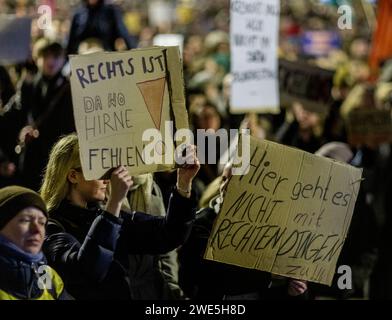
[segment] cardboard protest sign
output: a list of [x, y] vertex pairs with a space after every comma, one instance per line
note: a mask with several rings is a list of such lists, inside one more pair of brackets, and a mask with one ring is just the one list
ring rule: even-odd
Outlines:
[[334, 274], [337, 260], [345, 240], [350, 224], [361, 181], [362, 170], [348, 165], [268, 141], [261, 141], [251, 137], [250, 152], [250, 162], [248, 173], [231, 177], [222, 207], [213, 227], [205, 254], [206, 259], [269, 272], [280, 275], [330, 285]]
[[296, 61], [294, 62], [282, 59], [279, 62], [279, 74], [280, 96], [282, 106], [290, 106], [294, 102], [298, 102], [302, 104], [304, 108], [310, 111], [322, 113], [327, 113], [332, 102], [332, 97], [331, 93], [333, 84], [334, 71], [323, 69], [306, 63]]
[[25, 62], [28, 58], [30, 54], [31, 26], [31, 18], [27, 17], [17, 17], [13, 15], [0, 15], [0, 64], [12, 64], [21, 62]]
[[279, 95], [277, 50], [278, 50], [279, 23], [280, 11], [280, 2], [275, 0], [231, 0], [231, 7], [230, 43], [231, 49], [231, 72], [233, 76], [231, 91], [230, 109], [232, 113], [246, 113], [250, 112], [279, 113]]
[[188, 116], [185, 107], [185, 102], [182, 69], [178, 47], [154, 47], [154, 48], [134, 50], [116, 53], [96, 53], [88, 55], [71, 56], [70, 60], [71, 70], [71, 84], [75, 121], [79, 139], [81, 160], [84, 174], [87, 180], [98, 179], [107, 174], [109, 170], [120, 165], [126, 166], [131, 175], [135, 175], [150, 172], [167, 170], [174, 167], [174, 150], [173, 133], [175, 129], [188, 128]]
[[388, 110], [380, 110], [372, 108], [365, 108], [361, 109], [359, 108], [351, 111], [348, 115], [347, 123], [348, 131], [348, 139], [350, 144], [355, 146], [366, 145], [378, 145], [382, 143], [387, 143], [392, 141], [392, 123], [391, 112]]

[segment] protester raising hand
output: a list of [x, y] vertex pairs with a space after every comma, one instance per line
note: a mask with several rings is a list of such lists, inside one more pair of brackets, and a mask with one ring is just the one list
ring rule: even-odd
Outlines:
[[194, 150], [186, 158], [188, 164], [179, 170], [177, 190], [173, 190], [165, 217], [122, 208], [120, 207], [133, 181], [126, 168], [122, 166], [115, 168], [110, 177], [111, 191], [104, 211], [101, 206], [106, 199], [109, 180], [85, 180], [81, 164], [78, 138], [74, 133], [60, 139], [54, 146], [50, 154], [41, 193], [48, 206], [51, 218], [48, 225], [44, 249], [48, 259], [48, 264], [56, 267], [71, 295], [77, 299], [133, 299], [133, 292], [129, 280], [130, 263], [128, 255], [155, 255], [172, 251], [184, 243], [191, 229], [196, 209], [190, 197], [192, 181], [198, 170], [199, 166]]
[[191, 194], [192, 181], [198, 172], [200, 168], [200, 163], [196, 155], [196, 146], [192, 145], [188, 145], [184, 150], [185, 156], [183, 159], [184, 163], [177, 171], [177, 183], [176, 187], [179, 194], [185, 197], [189, 198]]
[[117, 217], [119, 216], [121, 209], [122, 202], [126, 196], [130, 187], [134, 184], [131, 176], [129, 176], [127, 169], [123, 166], [119, 166], [112, 172], [110, 181], [111, 187], [111, 193], [106, 206], [106, 211], [107, 211]]

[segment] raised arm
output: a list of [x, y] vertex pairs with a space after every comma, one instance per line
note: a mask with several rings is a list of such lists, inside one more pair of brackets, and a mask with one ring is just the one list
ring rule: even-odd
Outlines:
[[114, 253], [120, 233], [122, 220], [106, 212], [102, 212], [93, 222], [87, 235], [82, 244], [74, 237], [70, 234], [65, 232], [56, 222], [49, 222], [47, 229], [47, 237], [44, 243], [43, 250], [48, 260], [48, 262], [61, 276], [66, 284], [71, 285], [79, 285], [90, 281], [99, 282], [105, 278], [111, 266], [114, 257]]
[[124, 221], [120, 240], [122, 248], [130, 253], [151, 254], [159, 254], [168, 252], [176, 248], [186, 240], [190, 232], [195, 216], [196, 208], [196, 204], [191, 195], [192, 182], [200, 167], [195, 151], [195, 146], [189, 146], [187, 149], [187, 155], [185, 158], [185, 164], [177, 170], [177, 185], [170, 198], [168, 209], [166, 217], [156, 217], [143, 213], [135, 212], [123, 215]]

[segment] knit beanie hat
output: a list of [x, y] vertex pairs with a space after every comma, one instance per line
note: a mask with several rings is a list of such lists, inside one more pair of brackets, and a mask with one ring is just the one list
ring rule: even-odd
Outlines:
[[35, 207], [39, 209], [48, 217], [46, 205], [38, 193], [34, 192], [33, 190], [18, 186], [9, 186], [4, 188], [0, 189], [0, 230], [22, 210], [28, 207]]

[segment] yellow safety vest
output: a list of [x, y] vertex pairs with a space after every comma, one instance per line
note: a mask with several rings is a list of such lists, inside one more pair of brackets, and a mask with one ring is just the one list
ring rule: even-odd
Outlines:
[[[50, 267], [48, 267], [48, 271], [51, 275], [51, 281], [52, 289], [44, 288], [42, 294], [38, 298], [30, 299], [33, 300], [57, 300], [60, 296], [63, 291], [64, 287], [63, 281], [62, 280], [55, 270]], [[22, 299], [16, 297], [11, 294], [4, 291], [0, 289], [0, 300], [20, 300]]]

